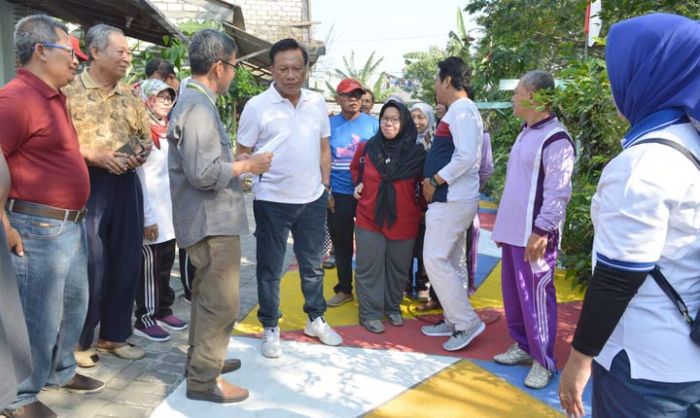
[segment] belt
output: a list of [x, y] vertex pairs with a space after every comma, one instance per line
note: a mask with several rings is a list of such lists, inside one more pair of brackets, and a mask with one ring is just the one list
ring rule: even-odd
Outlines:
[[20, 200], [11, 199], [6, 202], [6, 209], [10, 212], [48, 218], [63, 221], [79, 222], [85, 218], [87, 214], [87, 209], [75, 210], [67, 210]]

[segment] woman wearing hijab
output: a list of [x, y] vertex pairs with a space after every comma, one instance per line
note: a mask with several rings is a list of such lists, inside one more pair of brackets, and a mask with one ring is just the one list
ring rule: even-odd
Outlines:
[[[415, 242], [413, 255], [417, 260], [417, 268], [414, 276], [414, 271], [412, 263], [409, 267], [409, 280], [407, 290], [409, 294], [413, 293], [413, 285], [415, 280], [415, 288], [417, 300], [424, 303], [429, 303], [431, 295], [434, 291], [429, 292], [427, 284], [429, 280], [423, 264], [422, 256], [425, 231], [425, 225], [422, 219], [419, 226], [419, 231]], [[418, 133], [417, 134], [416, 143], [421, 144], [427, 151], [432, 144], [432, 139], [435, 126], [435, 119], [432, 107], [424, 103], [420, 102], [415, 104], [411, 107], [411, 117]]]
[[166, 138], [168, 123], [168, 116], [177, 96], [175, 90], [160, 79], [147, 79], [141, 85], [142, 99], [146, 107], [151, 126], [151, 137], [154, 145], [148, 159], [137, 171], [143, 189], [144, 205], [144, 217], [143, 266], [136, 301], [136, 319], [134, 329], [135, 334], [153, 341], [167, 341], [171, 337], [164, 328], [171, 330], [184, 330], [188, 324], [173, 314], [171, 307], [174, 301], [174, 293], [169, 284], [171, 271], [175, 257], [175, 236], [172, 215], [172, 208], [167, 160], [168, 152], [168, 142]]
[[389, 101], [382, 108], [380, 114], [380, 131], [368, 141], [360, 145], [351, 165], [351, 171], [356, 188], [354, 195], [358, 202], [356, 212], [356, 278], [357, 294], [360, 307], [360, 322], [369, 332], [380, 333], [384, 331], [382, 320], [386, 314], [390, 325], [403, 326], [400, 304], [422, 213], [422, 204], [417, 193], [426, 153], [422, 145], [416, 144], [417, 131], [406, 106], [396, 101]]
[[425, 103], [420, 102], [415, 104], [411, 108], [411, 116], [418, 132], [417, 135], [416, 142], [422, 144], [427, 151], [432, 143], [432, 138], [436, 123], [433, 108]]
[[[570, 416], [583, 416], [582, 393], [591, 375], [593, 380], [592, 401], [594, 417], [700, 417], [700, 335], [691, 340], [689, 322], [700, 320], [697, 315], [700, 304], [700, 156], [700, 134], [694, 121], [700, 120], [700, 23], [683, 17], [665, 14], [651, 14], [619, 22], [611, 27], [607, 40], [606, 60], [613, 98], [620, 114], [632, 125], [621, 141], [623, 150], [603, 170], [590, 208], [595, 234], [593, 248], [596, 264], [584, 301], [568, 362], [562, 374], [559, 390], [561, 404]], [[687, 306], [688, 314], [684, 317], [677, 306], [656, 281], [664, 276]]]

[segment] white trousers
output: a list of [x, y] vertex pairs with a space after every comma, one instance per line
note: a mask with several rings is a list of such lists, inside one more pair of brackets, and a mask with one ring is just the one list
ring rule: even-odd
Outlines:
[[465, 254], [466, 232], [473, 220], [478, 210], [478, 201], [472, 202], [435, 202], [430, 204], [426, 216], [426, 229], [423, 253], [425, 269], [443, 308], [446, 323], [454, 325], [455, 330], [467, 330], [479, 319], [474, 311], [468, 298], [466, 261]]

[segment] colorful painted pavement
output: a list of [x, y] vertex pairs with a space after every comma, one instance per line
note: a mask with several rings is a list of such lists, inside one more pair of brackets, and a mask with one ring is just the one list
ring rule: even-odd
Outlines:
[[[250, 389], [252, 397], [240, 404], [221, 405], [190, 401], [184, 397], [184, 383], [155, 410], [152, 417], [162, 418], [191, 417], [380, 417], [384, 418], [425, 417], [562, 417], [557, 395], [558, 376], [543, 390], [528, 389], [522, 384], [530, 366], [505, 366], [494, 363], [492, 357], [512, 344], [507, 331], [500, 286], [500, 252], [489, 237], [495, 214], [495, 205], [483, 200], [480, 213], [481, 231], [477, 277], [478, 288], [471, 300], [478, 313], [488, 324], [485, 332], [462, 351], [449, 353], [440, 347], [446, 338], [431, 338], [420, 334], [420, 326], [440, 320], [440, 311], [418, 313], [415, 309], [417, 303], [406, 298], [402, 306], [406, 322], [401, 328], [388, 325], [384, 334], [371, 334], [358, 324], [358, 305], [356, 301], [327, 311], [326, 319], [344, 339], [343, 347], [327, 347], [302, 334], [307, 319], [302, 310], [303, 300], [298, 275], [293, 265], [282, 279], [281, 309], [284, 315], [281, 322], [284, 355], [278, 359], [265, 359], [260, 353], [260, 325], [254, 308], [237, 327], [229, 347], [230, 355], [243, 359], [242, 369], [225, 377], [232, 382]], [[555, 282], [558, 304], [558, 330], [555, 350], [558, 366], [563, 367], [568, 356], [568, 347], [580, 311], [582, 292], [559, 271]], [[326, 297], [332, 296], [332, 289], [337, 280], [334, 270], [328, 270], [325, 279]], [[590, 387], [585, 393], [586, 410], [590, 412]]]

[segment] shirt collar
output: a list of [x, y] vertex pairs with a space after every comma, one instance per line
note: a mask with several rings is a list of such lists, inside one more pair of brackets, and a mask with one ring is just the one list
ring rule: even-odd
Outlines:
[[552, 121], [556, 119], [556, 117], [554, 113], [550, 113], [550, 115], [544, 119], [528, 127], [527, 124], [523, 124], [523, 128], [537, 129], [541, 128], [546, 125]]
[[33, 88], [37, 91], [48, 100], [53, 98], [57, 96], [62, 96], [62, 93], [52, 88], [32, 72], [24, 68], [17, 69], [17, 77], [22, 80], [28, 85]]
[[[276, 82], [272, 82], [269, 88], [271, 96], [271, 101], [274, 103], [278, 103], [282, 102], [286, 100], [289, 101], [289, 100], [281, 96], [279, 92], [275, 87]], [[307, 101], [309, 98], [307, 91], [302, 87], [299, 101]]]
[[668, 108], [653, 113], [645, 117], [632, 127], [630, 129], [625, 135], [621, 142], [623, 148], [627, 148], [633, 144], [638, 139], [650, 132], [662, 129], [668, 126], [679, 123], [685, 123], [689, 121], [687, 116], [683, 109], [679, 108]]
[[201, 87], [213, 103], [216, 103], [217, 99], [217, 95], [211, 90], [208, 87], [194, 79], [191, 79], [186, 82], [189, 83], [195, 84], [200, 87]]
[[[100, 85], [92, 78], [88, 71], [89, 67], [88, 67], [83, 70], [79, 77], [83, 85], [87, 89], [101, 89]], [[110, 94], [108, 95], [115, 94], [123, 95], [128, 93], [128, 89], [125, 85], [124, 87], [121, 82], [118, 82], [114, 89], [108, 93]]]

